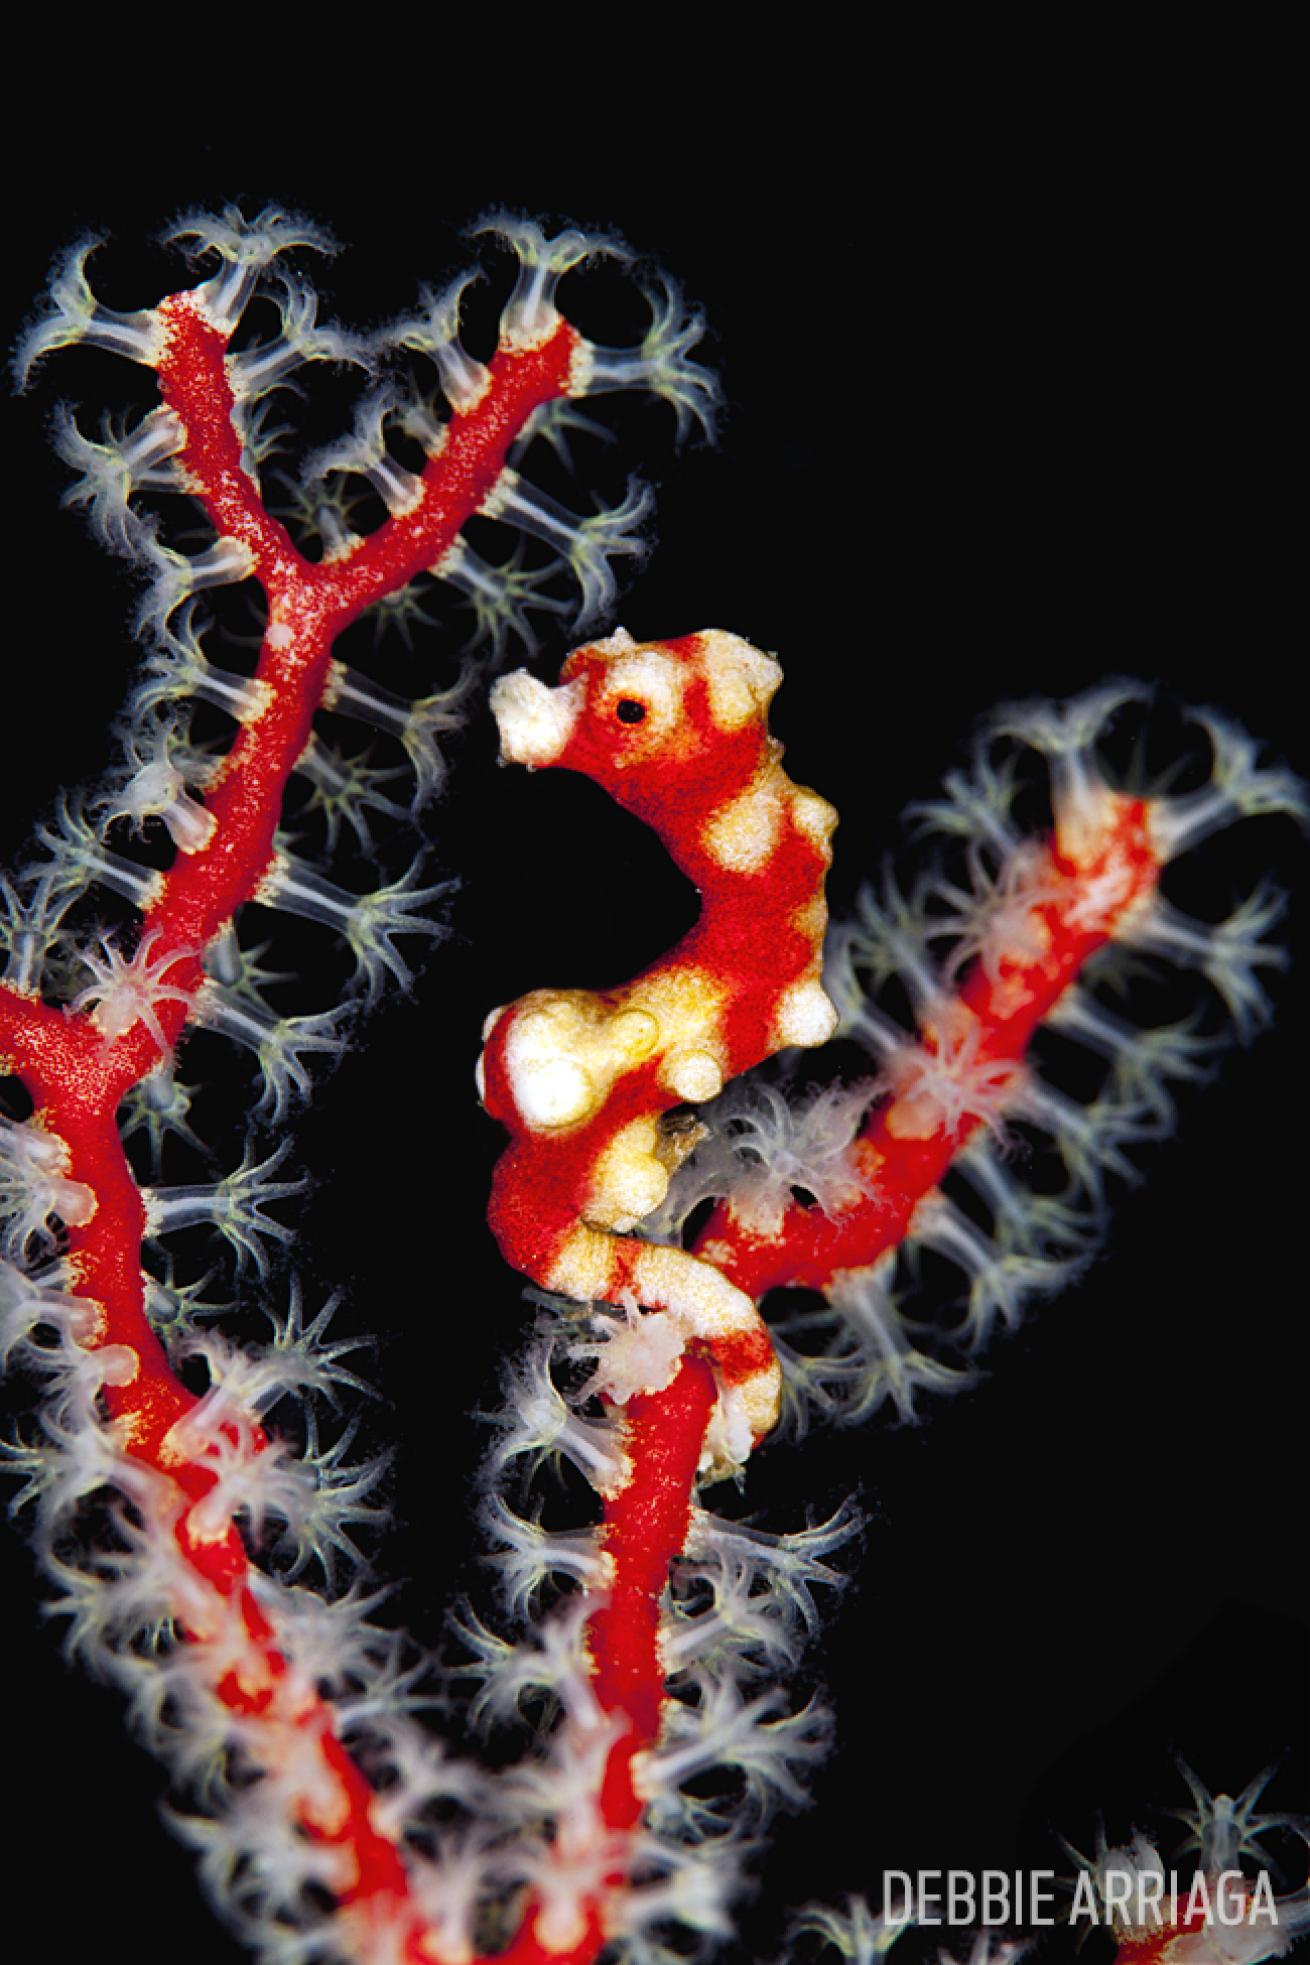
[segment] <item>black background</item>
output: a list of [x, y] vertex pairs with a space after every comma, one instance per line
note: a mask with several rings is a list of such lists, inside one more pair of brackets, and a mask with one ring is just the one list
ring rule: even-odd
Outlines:
[[[779, 652], [787, 675], [775, 712], [792, 771], [842, 810], [834, 899], [846, 898], [991, 704], [1127, 673], [1224, 708], [1304, 769], [1301, 608], [1294, 603], [1293, 258], [1279, 105], [1236, 71], [1195, 90], [1165, 62], [1103, 94], [1011, 86], [980, 100], [912, 62], [837, 97], [819, 77], [674, 92], [677, 113], [637, 112], [610, 92], [553, 113], [509, 95], [421, 115], [373, 102], [336, 136], [308, 98], [266, 100], [251, 136], [215, 107], [132, 132], [117, 110], [55, 116], [16, 162], [5, 252], [11, 341], [57, 248], [90, 226], [130, 245], [188, 203], [276, 200], [324, 219], [349, 248], [325, 282], [343, 317], [376, 321], [448, 268], [458, 227], [496, 203], [616, 227], [704, 304], [728, 402], [720, 448], [673, 459], [658, 418], [639, 425], [631, 462], [661, 478], [656, 547], [619, 611], [639, 637], [726, 625]], [[1178, 1747], [1212, 1787], [1234, 1789], [1285, 1753], [1271, 1802], [1309, 1811], [1302, 1579], [1304, 968], [1274, 979], [1275, 1027], [1184, 1106], [1179, 1138], [1151, 1156], [1095, 1269], [988, 1359], [989, 1381], [915, 1428], [816, 1440], [759, 1468], [760, 1507], [819, 1517], [857, 1486], [873, 1516], [858, 1579], [806, 1669], [836, 1701], [839, 1738], [809, 1814], [780, 1828], [763, 1898], [743, 1915], [742, 1960], [774, 1956], [786, 1905], [876, 1888], [883, 1868], [1062, 1866], [1049, 1827], [1087, 1847], [1099, 1807], [1113, 1837], [1185, 1797], [1169, 1756]], [[469, 1090], [482, 1012], [539, 982], [607, 983], [668, 944], [685, 919], [655, 850], [585, 785], [494, 771], [492, 732], [478, 715], [449, 801], [434, 814], [440, 864], [463, 874], [456, 941], [436, 953], [411, 1002], [388, 1005], [300, 1129], [315, 1187], [302, 1244], [311, 1274], [350, 1285], [360, 1323], [384, 1334], [380, 1371], [401, 1448], [386, 1569], [407, 1578], [406, 1611], [431, 1641], [457, 1589], [480, 1591], [469, 1519], [496, 1367], [523, 1313], [479, 1218], [497, 1140]], [[115, 1699], [68, 1674], [37, 1611], [26, 1552], [5, 1548], [5, 1844], [14, 1896], [39, 1906], [44, 1958], [93, 1958], [130, 1924], [141, 1961], [238, 1961], [195, 1903], [189, 1860], [156, 1825], [157, 1770], [121, 1743]], [[72, 353], [6, 414], [7, 642], [0, 839], [8, 859], [57, 786], [95, 773], [129, 664], [129, 583], [58, 506], [63, 470], [47, 457], [43, 420], [59, 393], [91, 401]], [[1306, 863], [1288, 827], [1262, 833], [1282, 881], [1304, 890]], [[1285, 934], [1304, 939], [1303, 891]]]

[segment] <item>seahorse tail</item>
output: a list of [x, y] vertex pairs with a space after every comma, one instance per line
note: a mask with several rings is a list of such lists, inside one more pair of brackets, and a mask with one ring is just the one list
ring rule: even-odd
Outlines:
[[660, 1390], [678, 1354], [690, 1346], [703, 1350], [713, 1366], [719, 1390], [718, 1407], [708, 1430], [701, 1471], [721, 1476], [734, 1470], [775, 1426], [780, 1412], [781, 1372], [770, 1336], [753, 1300], [708, 1263], [680, 1249], [648, 1243], [578, 1223], [558, 1251], [545, 1285], [575, 1299], [624, 1303], [648, 1312], [661, 1312], [673, 1326], [680, 1342], [671, 1348], [666, 1330], [643, 1330], [644, 1319], [608, 1345], [598, 1387], [619, 1404], [638, 1391]]

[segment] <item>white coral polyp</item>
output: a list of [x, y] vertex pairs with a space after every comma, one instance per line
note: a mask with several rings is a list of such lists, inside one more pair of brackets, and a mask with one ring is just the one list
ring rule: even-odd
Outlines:
[[673, 1317], [657, 1312], [643, 1314], [635, 1308], [629, 1310], [627, 1324], [618, 1327], [600, 1348], [597, 1369], [589, 1389], [619, 1405], [625, 1405], [632, 1397], [664, 1390], [672, 1383], [685, 1347], [684, 1333]]
[[907, 1043], [889, 1062], [888, 1072], [897, 1096], [888, 1113], [889, 1128], [897, 1138], [926, 1138], [941, 1130], [954, 1139], [972, 1122], [998, 1129], [1005, 1110], [1012, 1106], [1024, 1082], [1023, 1066], [1014, 1060], [988, 1056], [981, 1044], [981, 1028], [974, 1019], [941, 1033], [935, 1048]]
[[193, 992], [167, 983], [163, 978], [182, 959], [183, 951], [174, 950], [152, 960], [150, 952], [158, 938], [159, 930], [148, 931], [130, 960], [110, 941], [102, 940], [99, 951], [86, 949], [81, 958], [95, 978], [68, 1006], [75, 1015], [93, 1006], [93, 1021], [109, 1045], [116, 1041], [141, 1021], [165, 1058], [172, 1053], [157, 1014], [157, 1006], [167, 1001], [190, 1004]]

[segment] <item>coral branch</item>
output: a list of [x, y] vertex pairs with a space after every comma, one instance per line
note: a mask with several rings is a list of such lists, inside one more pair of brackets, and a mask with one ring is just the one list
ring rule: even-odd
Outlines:
[[[919, 1041], [881, 1032], [888, 1093], [851, 1145], [849, 1172], [861, 1198], [831, 1211], [788, 1203], [776, 1228], [762, 1236], [725, 1206], [708, 1220], [697, 1247], [755, 1299], [782, 1285], [825, 1289], [844, 1273], [871, 1267], [912, 1233], [916, 1213], [981, 1129], [997, 1129], [1026, 1110], [1022, 1065], [1035, 1029], [1051, 1016], [1088, 962], [1152, 896], [1161, 864], [1144, 801], [1106, 795], [1074, 852], [1063, 837], [1011, 863], [1017, 876], [985, 929], [985, 946], [956, 991], [932, 987], [922, 1005]], [[857, 929], [851, 959], [861, 959]]]
[[[502, 321], [502, 345], [485, 369], [461, 354], [452, 306], [428, 324], [402, 323], [393, 340], [432, 355], [450, 400], [449, 422], [415, 421], [429, 455], [418, 478], [388, 455], [385, 399], [317, 473], [358, 471], [385, 500], [390, 514], [368, 538], [338, 533], [321, 561], [309, 561], [265, 506], [258, 481], [257, 403], [303, 359], [360, 359], [345, 337], [315, 329], [312, 299], [275, 264], [287, 246], [321, 244], [313, 231], [270, 211], [251, 227], [234, 212], [184, 226], [221, 264], [212, 279], [133, 317], [113, 316], [93, 299], [79, 252], [54, 292], [55, 313], [28, 337], [23, 365], [77, 339], [108, 347], [156, 371], [163, 407], [117, 448], [87, 444], [66, 421], [62, 448], [87, 474], [79, 491], [104, 537], [146, 563], [154, 580], [140, 620], [161, 642], [160, 682], [142, 692], [137, 715], [151, 719], [193, 687], [236, 717], [237, 734], [218, 766], [191, 783], [156, 720], [128, 732], [132, 770], [99, 829], [74, 806], [49, 840], [54, 880], [66, 889], [98, 879], [131, 901], [143, 919], [130, 957], [112, 941], [81, 957], [93, 980], [61, 1006], [35, 999], [45, 948], [12, 948], [0, 992], [0, 1056], [36, 1108], [25, 1128], [5, 1119], [4, 1146], [24, 1184], [9, 1249], [21, 1259], [59, 1234], [72, 1302], [85, 1310], [60, 1358], [78, 1398], [55, 1404], [47, 1436], [94, 1470], [51, 1485], [41, 1477], [41, 1532], [52, 1558], [78, 1494], [106, 1483], [131, 1500], [128, 1547], [155, 1570], [150, 1618], [174, 1625], [192, 1726], [238, 1740], [261, 1774], [260, 1807], [277, 1815], [284, 1863], [265, 1915], [291, 1903], [310, 1879], [331, 1887], [360, 1958], [466, 1956], [485, 1881], [456, 1913], [417, 1900], [396, 1839], [374, 1826], [374, 1797], [296, 1650], [296, 1618], [269, 1614], [237, 1522], [258, 1542], [269, 1518], [281, 1518], [296, 1541], [318, 1502], [234, 1388], [196, 1396], [179, 1381], [148, 1319], [141, 1242], [207, 1220], [263, 1271], [260, 1237], [287, 1233], [263, 1208], [299, 1190], [266, 1177], [282, 1154], [207, 1188], [139, 1189], [114, 1116], [137, 1083], [171, 1068], [178, 1041], [193, 1016], [254, 1041], [276, 1112], [285, 1104], [282, 1026], [265, 1010], [215, 993], [242, 971], [230, 934], [238, 910], [255, 898], [335, 927], [354, 952], [366, 995], [408, 975], [394, 938], [434, 931], [422, 909], [442, 890], [404, 878], [374, 895], [353, 896], [293, 861], [277, 842], [284, 797], [323, 706], [373, 703], [332, 659], [333, 642], [363, 610], [448, 562], [469, 566], [459, 533], [477, 512], [498, 511], [536, 530], [535, 507], [507, 455], [545, 405], [589, 388], [583, 341], [553, 307], [558, 278], [593, 248], [580, 234], [550, 243], [533, 225], [510, 228], [523, 279]], [[629, 1830], [639, 1813], [630, 1761], [655, 1736], [655, 1715], [623, 1685], [624, 1659], [654, 1673], [653, 1588], [685, 1534], [690, 1472], [665, 1476], [673, 1514], [661, 1527], [644, 1488], [645, 1559], [615, 1561], [615, 1668], [602, 1735], [618, 1732], [589, 1808], [603, 1846], [612, 1822]], [[513, 1957], [593, 1956], [602, 1928], [600, 1898], [622, 1868], [577, 1851], [578, 1824], [559, 1822], [554, 1867], [530, 1889]], [[249, 577], [264, 590], [266, 622], [254, 677], [220, 684], [193, 640], [192, 596]], [[634, 501], [620, 514], [573, 524], [555, 507], [549, 528], [592, 606], [608, 590], [607, 554], [631, 549], [625, 529], [646, 508]], [[128, 502], [141, 489], [183, 490], [199, 502], [217, 538], [191, 559], [164, 545]], [[164, 819], [177, 853], [168, 870], [151, 874], [106, 847], [108, 826]], [[634, 369], [629, 386], [605, 370], [603, 387], [650, 386], [708, 404], [686, 352], [694, 335]], [[266, 278], [281, 297], [281, 342], [233, 356], [228, 344]], [[709, 1396], [690, 1367], [662, 1425], [633, 1411], [631, 1429], [679, 1434], [695, 1457], [704, 1422], [671, 1418]], [[50, 1296], [13, 1273], [15, 1331], [47, 1314]], [[396, 704], [399, 733], [415, 754], [420, 793], [435, 782], [414, 716]], [[88, 1610], [81, 1640], [115, 1648], [112, 1615]], [[353, 1501], [342, 1491], [328, 1535], [342, 1547]], [[571, 1895], [557, 1883], [581, 1859], [585, 1878]], [[328, 1455], [316, 1471], [324, 1493], [332, 1476]]]

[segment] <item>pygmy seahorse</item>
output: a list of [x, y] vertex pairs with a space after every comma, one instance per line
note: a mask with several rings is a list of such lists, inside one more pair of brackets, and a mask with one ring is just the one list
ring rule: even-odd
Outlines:
[[488, 1016], [477, 1080], [484, 1105], [512, 1136], [495, 1172], [488, 1218], [505, 1260], [542, 1287], [574, 1299], [610, 1302], [628, 1309], [629, 1330], [607, 1346], [599, 1389], [616, 1402], [668, 1385], [686, 1345], [704, 1351], [714, 1367], [719, 1397], [707, 1434], [701, 1470], [717, 1476], [740, 1464], [777, 1421], [781, 1376], [772, 1344], [753, 1300], [702, 1259], [630, 1234], [663, 1201], [671, 1173], [705, 1131], [673, 1108], [711, 1100], [728, 1080], [786, 1046], [821, 1046], [838, 1020], [819, 978], [827, 913], [823, 889], [836, 813], [825, 800], [788, 779], [766, 720], [782, 672], [776, 661], [733, 634], [712, 630], [673, 641], [639, 644], [621, 630], [570, 654], [554, 689], [520, 670], [497, 683], [491, 698], [505, 761], [582, 772], [651, 826], [703, 898], [698, 921], [672, 950], [626, 985], [604, 990], [538, 989]]

